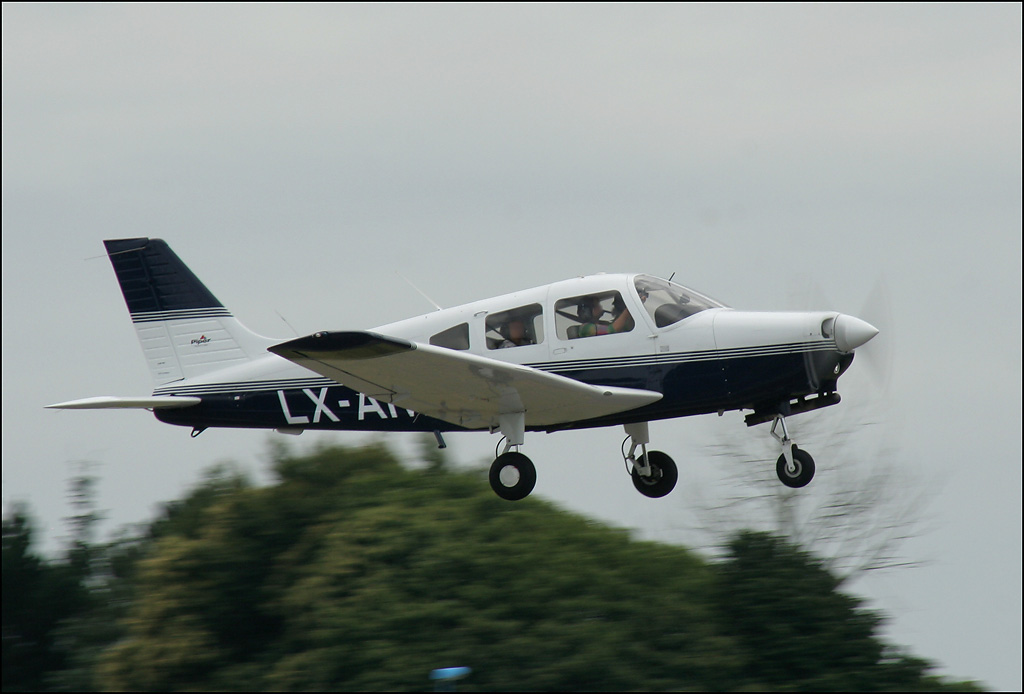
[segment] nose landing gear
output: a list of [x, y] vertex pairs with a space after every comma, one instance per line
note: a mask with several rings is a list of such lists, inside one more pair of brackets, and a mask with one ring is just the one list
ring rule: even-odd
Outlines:
[[[770, 433], [782, 446], [782, 455], [778, 458], [776, 469], [778, 477], [783, 484], [792, 488], [800, 488], [806, 486], [813, 478], [815, 471], [814, 461], [810, 454], [800, 449], [796, 445], [789, 437], [783, 415], [774, 415]], [[781, 434], [776, 432], [781, 427]]]

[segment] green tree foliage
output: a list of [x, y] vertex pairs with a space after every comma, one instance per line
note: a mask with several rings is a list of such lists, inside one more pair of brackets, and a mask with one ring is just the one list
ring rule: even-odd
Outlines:
[[[902, 654], [884, 644], [877, 636], [882, 617], [861, 607], [861, 600], [838, 591], [842, 580], [824, 568], [823, 562], [780, 538], [766, 533], [742, 532], [731, 541], [726, 560], [717, 566], [716, 600], [725, 632], [735, 642], [741, 662], [732, 688], [814, 691], [934, 691], [945, 686], [940, 679], [926, 676], [929, 664]], [[947, 688], [956, 691], [975, 688], [972, 683], [952, 683]]]
[[89, 602], [89, 595], [83, 583], [85, 577], [78, 562], [71, 561], [48, 563], [31, 551], [32, 528], [26, 509], [18, 507], [2, 520], [2, 685], [4, 691], [21, 690], [39, 690], [44, 688], [46, 676], [67, 666], [67, 656], [56, 644], [57, 627], [60, 622], [86, 609]]
[[406, 471], [382, 448], [324, 449], [306, 457], [280, 457], [275, 464], [280, 483], [264, 489], [245, 488], [217, 496], [202, 492], [206, 504], [184, 503], [195, 523], [180, 523], [174, 513], [161, 524], [184, 529], [156, 537], [152, 553], [138, 564], [138, 601], [125, 621], [126, 638], [107, 652], [100, 664], [101, 685], [111, 688], [162, 689], [205, 687], [216, 689], [423, 689], [430, 669], [455, 664], [473, 667], [472, 686], [488, 689], [624, 689], [645, 682], [659, 689], [690, 681], [708, 687], [719, 681], [720, 638], [715, 631], [709, 567], [684, 550], [631, 541], [625, 532], [611, 531], [537, 501], [511, 505], [496, 498], [483, 481], [471, 475], [440, 473], [438, 465], [421, 472]]
[[[966, 688], [972, 683], [948, 683], [929, 675], [930, 663], [889, 650], [876, 636], [880, 618], [837, 590], [839, 583], [815, 558], [772, 536], [756, 532], [737, 535], [725, 560], [712, 564], [682, 548], [632, 540], [628, 534], [559, 510], [536, 497], [512, 504], [494, 497], [483, 474], [455, 472], [438, 454], [419, 470], [406, 469], [383, 447], [352, 449], [332, 446], [302, 456], [275, 450], [276, 483], [259, 489], [228, 468], [215, 468], [187, 498], [170, 503], [142, 535], [93, 549], [93, 606], [56, 629], [72, 655], [39, 684], [57, 689], [212, 690], [429, 690], [428, 672], [438, 667], [469, 666], [473, 674], [458, 685], [460, 690], [857, 690]], [[8, 524], [4, 524], [5, 690], [7, 686]], [[12, 525], [11, 557], [38, 568], [17, 544], [28, 539]]]

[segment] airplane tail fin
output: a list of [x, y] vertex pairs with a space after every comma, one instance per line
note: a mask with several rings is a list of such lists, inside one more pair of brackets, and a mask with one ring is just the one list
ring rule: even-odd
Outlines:
[[266, 348], [274, 341], [253, 333], [239, 322], [161, 239], [133, 238], [103, 241], [113, 267], [152, 376], [157, 386], [195, 377], [245, 362], [266, 354]]

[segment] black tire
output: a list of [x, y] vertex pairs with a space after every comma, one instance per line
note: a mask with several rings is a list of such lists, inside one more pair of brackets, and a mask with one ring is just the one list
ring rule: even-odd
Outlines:
[[490, 467], [489, 480], [492, 488], [498, 496], [506, 500], [514, 501], [523, 499], [531, 493], [536, 483], [536, 470], [531, 460], [526, 456], [518, 452], [510, 451], [497, 457]]
[[[671, 492], [675, 486], [678, 479], [678, 473], [676, 465], [670, 456], [660, 451], [649, 451], [646, 456], [647, 461], [652, 469], [652, 475], [648, 477], [642, 477], [635, 467], [631, 473], [634, 485], [640, 493], [650, 498], [662, 498]], [[640, 460], [643, 461], [643, 455]]]
[[815, 472], [815, 463], [810, 454], [794, 446], [792, 450], [794, 467], [793, 471], [787, 470], [786, 458], [784, 454], [780, 456], [777, 462], [777, 475], [783, 484], [791, 488], [801, 488], [807, 485], [813, 479]]

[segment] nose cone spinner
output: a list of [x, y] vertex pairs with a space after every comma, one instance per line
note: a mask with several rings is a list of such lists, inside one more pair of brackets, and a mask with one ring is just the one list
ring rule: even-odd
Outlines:
[[879, 333], [878, 329], [865, 321], [850, 315], [841, 314], [836, 317], [834, 325], [836, 345], [842, 352], [851, 352], [869, 341]]

